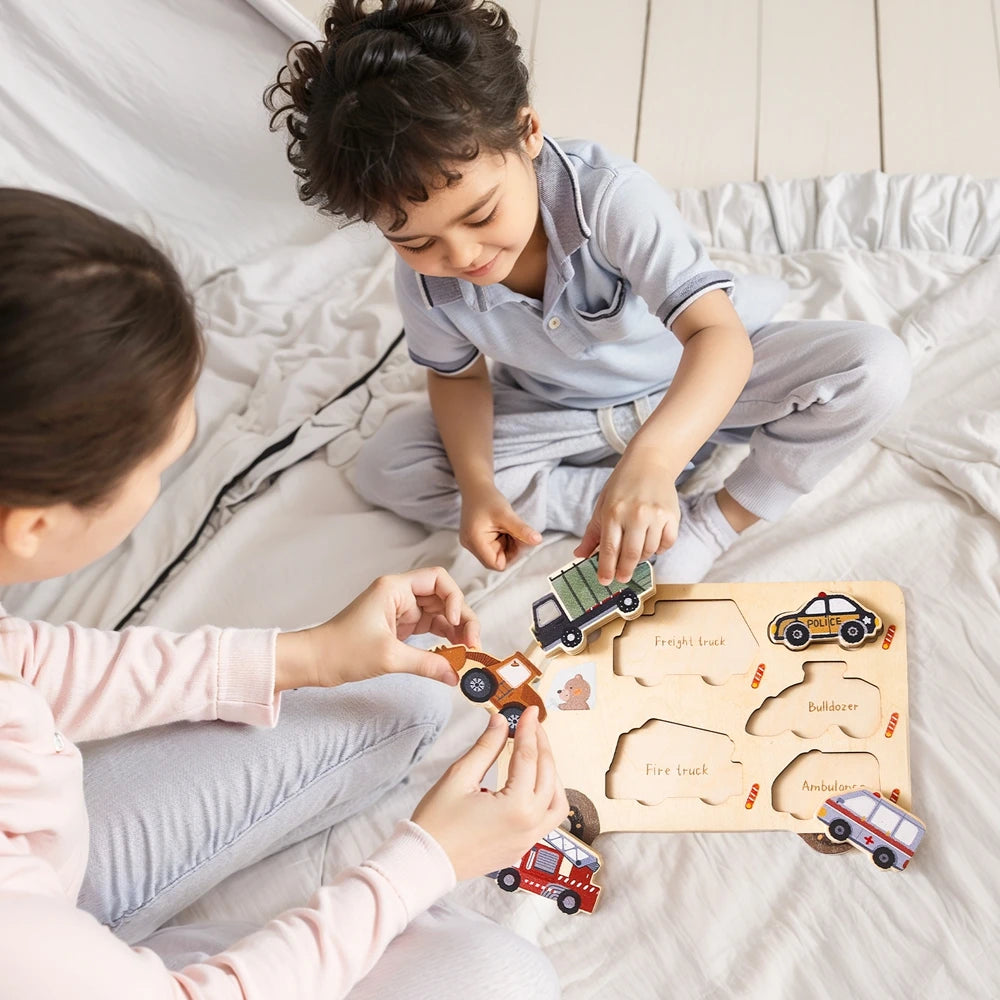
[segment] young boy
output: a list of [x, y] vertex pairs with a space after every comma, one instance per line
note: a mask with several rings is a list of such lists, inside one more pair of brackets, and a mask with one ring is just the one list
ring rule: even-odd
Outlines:
[[[872, 436], [909, 389], [909, 361], [902, 344], [885, 329], [858, 322], [767, 323], [777, 306], [774, 283], [742, 279], [717, 269], [684, 225], [669, 195], [636, 165], [589, 142], [558, 143], [544, 136], [527, 94], [527, 75], [510, 21], [500, 7], [475, 0], [401, 0], [371, 14], [368, 5], [344, 0], [331, 7], [323, 49], [301, 45], [266, 97], [275, 129], [283, 119], [291, 137], [288, 155], [300, 179], [300, 195], [332, 213], [376, 223], [398, 253], [396, 284], [411, 358], [427, 368], [430, 405], [393, 412], [359, 456], [355, 484], [365, 498], [428, 525], [459, 528], [461, 541], [489, 568], [500, 569], [547, 528], [579, 534], [578, 558], [600, 549], [599, 580], [628, 580], [637, 561], [659, 552], [658, 581], [697, 582], [742, 530], [759, 519], [776, 519], [840, 460]], [[750, 453], [717, 493], [678, 498], [675, 482], [706, 442], [749, 441]]]

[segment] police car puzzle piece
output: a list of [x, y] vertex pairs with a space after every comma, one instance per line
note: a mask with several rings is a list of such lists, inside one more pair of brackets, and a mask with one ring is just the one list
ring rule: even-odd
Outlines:
[[836, 640], [844, 649], [854, 649], [875, 638], [882, 630], [883, 623], [879, 616], [846, 594], [829, 594], [821, 592], [796, 611], [780, 613], [769, 623], [768, 632], [770, 641], [796, 651], [804, 648], [813, 642]]
[[827, 799], [817, 812], [817, 818], [826, 825], [828, 839], [838, 843], [848, 843], [871, 854], [874, 864], [883, 870], [896, 869], [901, 871], [905, 869], [925, 835], [926, 828], [922, 821], [876, 791], [860, 788]]
[[460, 691], [469, 700], [503, 716], [508, 721], [509, 735], [513, 735], [521, 715], [526, 708], [533, 705], [539, 709], [539, 722], [545, 719], [546, 711], [543, 701], [532, 685], [542, 673], [525, 654], [518, 652], [502, 660], [480, 650], [472, 650], [463, 645], [436, 647], [433, 652], [445, 657], [458, 674]]
[[581, 912], [592, 913], [597, 904], [602, 888], [591, 881], [601, 866], [601, 858], [592, 848], [563, 829], [557, 827], [534, 845], [522, 858], [517, 867], [510, 867], [489, 874], [503, 891], [512, 892], [520, 889], [554, 900], [560, 911], [569, 915]]
[[644, 560], [639, 562], [630, 580], [624, 583], [614, 580], [606, 586], [598, 582], [597, 572], [598, 558], [597, 553], [589, 558], [572, 562], [549, 576], [550, 592], [532, 603], [532, 632], [544, 652], [550, 654], [560, 649], [569, 653], [581, 652], [587, 644], [587, 633], [615, 616], [632, 620], [642, 613], [644, 601], [656, 590], [651, 562]]

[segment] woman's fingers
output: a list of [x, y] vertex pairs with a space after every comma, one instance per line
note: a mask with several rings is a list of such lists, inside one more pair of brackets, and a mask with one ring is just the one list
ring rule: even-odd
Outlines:
[[493, 765], [506, 745], [509, 729], [506, 719], [498, 714], [491, 714], [486, 729], [473, 746], [452, 766], [451, 771], [465, 783], [478, 788], [486, 774]]
[[530, 705], [522, 714], [517, 724], [505, 790], [518, 797], [528, 799], [533, 795], [537, 779], [538, 763], [538, 708]]

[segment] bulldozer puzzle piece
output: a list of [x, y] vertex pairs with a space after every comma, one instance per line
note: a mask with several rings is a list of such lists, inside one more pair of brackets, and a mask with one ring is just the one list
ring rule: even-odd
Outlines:
[[459, 688], [467, 699], [503, 716], [508, 721], [509, 733], [512, 737], [521, 715], [526, 708], [534, 704], [539, 710], [539, 722], [546, 718], [546, 708], [532, 685], [542, 673], [525, 654], [517, 652], [505, 659], [500, 659], [480, 650], [471, 650], [463, 645], [436, 647], [434, 652], [445, 657], [459, 675]]

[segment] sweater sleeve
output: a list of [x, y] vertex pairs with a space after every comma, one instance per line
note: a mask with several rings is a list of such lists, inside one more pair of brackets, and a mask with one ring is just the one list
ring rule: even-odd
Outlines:
[[[77, 909], [64, 897], [47, 890], [54, 880], [39, 869], [32, 880], [24, 864], [46, 867], [39, 858], [18, 858], [18, 874], [9, 887], [4, 873], [8, 859], [0, 855], [0, 966], [3, 970], [2, 995], [13, 997], [72, 997], [76, 1000], [105, 1000], [113, 996], [141, 997], [147, 1000], [269, 1000], [279, 997], [321, 997], [327, 1000], [342, 997], [372, 968], [392, 939], [418, 914], [454, 885], [454, 872], [444, 851], [425, 831], [410, 822], [402, 822], [393, 835], [366, 863], [342, 872], [333, 883], [318, 890], [307, 907], [286, 912], [224, 952], [173, 973], [148, 949], [129, 947], [89, 915]], [[24, 891], [32, 882], [38, 891]]]
[[90, 629], [74, 623], [57, 626], [10, 617], [0, 608], [0, 659], [42, 694], [52, 711], [57, 724], [73, 742], [105, 738], [170, 722], [214, 719], [272, 726], [276, 721], [281, 700], [274, 694], [276, 630], [243, 630], [206, 627], [182, 635], [151, 627], [129, 628], [119, 632]]

